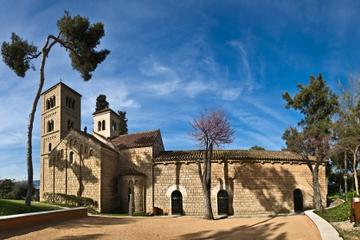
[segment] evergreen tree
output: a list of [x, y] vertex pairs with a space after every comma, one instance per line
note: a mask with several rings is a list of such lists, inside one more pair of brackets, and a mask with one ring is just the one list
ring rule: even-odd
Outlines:
[[33, 60], [40, 58], [40, 73], [39, 84], [32, 104], [32, 108], [29, 117], [29, 122], [27, 132], [27, 153], [26, 162], [27, 160], [28, 186], [27, 193], [25, 201], [26, 205], [30, 205], [33, 188], [33, 175], [32, 152], [32, 133], [35, 114], [45, 80], [45, 67], [46, 61], [53, 47], [57, 45], [65, 49], [68, 54], [71, 61], [72, 67], [80, 73], [82, 78], [86, 81], [90, 80], [93, 72], [97, 67], [107, 56], [110, 52], [106, 49], [102, 50], [97, 50], [100, 40], [104, 35], [104, 29], [103, 24], [99, 22], [94, 24], [90, 24], [88, 18], [77, 15], [73, 17], [66, 11], [64, 15], [57, 22], [58, 31], [57, 35], [50, 34], [45, 38], [45, 42], [39, 51], [35, 45], [29, 43], [21, 38], [16, 34], [12, 32], [11, 41], [2, 43], [1, 52], [4, 63], [20, 77], [25, 77], [26, 72], [31, 68], [35, 69], [32, 63]]
[[262, 147], [257, 145], [255, 145], [251, 147], [250, 150], [264, 150], [266, 149]]
[[120, 117], [120, 127], [119, 125], [120, 134], [128, 134], [128, 127], [127, 123], [128, 119], [126, 117], [126, 111], [118, 111], [118, 113]]
[[100, 94], [96, 99], [96, 111], [98, 111], [109, 107], [109, 104], [106, 99], [106, 95], [102, 94]]
[[[332, 122], [332, 118], [338, 109], [338, 98], [328, 87], [321, 74], [316, 77], [312, 76], [311, 75], [309, 84], [306, 86], [298, 84], [299, 92], [292, 98], [289, 93], [285, 92], [282, 96], [287, 103], [286, 107], [295, 109], [301, 113], [303, 117], [298, 124], [298, 128], [292, 127], [288, 129], [284, 132], [283, 138], [286, 142], [287, 148], [300, 154], [307, 160], [307, 164], [312, 174], [313, 200], [316, 209], [322, 209], [322, 202], [319, 181], [319, 167], [325, 164], [330, 154], [330, 146]], [[315, 156], [315, 161], [312, 161], [310, 156]]]

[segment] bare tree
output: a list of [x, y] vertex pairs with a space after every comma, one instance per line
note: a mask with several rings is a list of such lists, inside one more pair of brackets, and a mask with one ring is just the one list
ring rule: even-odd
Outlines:
[[203, 162], [198, 161], [198, 171], [202, 186], [204, 198], [204, 217], [207, 219], [214, 219], [211, 204], [211, 161], [213, 157], [213, 151], [214, 147], [220, 147], [220, 145], [225, 144], [231, 143], [233, 140], [234, 131], [231, 127], [229, 122], [223, 110], [207, 111], [199, 117], [193, 120], [192, 125], [194, 130], [192, 133], [193, 138], [200, 144], [203, 149]]

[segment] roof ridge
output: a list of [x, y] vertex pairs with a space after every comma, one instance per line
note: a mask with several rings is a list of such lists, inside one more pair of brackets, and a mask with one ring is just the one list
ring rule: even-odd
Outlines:
[[160, 132], [160, 129], [155, 129], [157, 130], [151, 130], [138, 132], [125, 134], [120, 135], [114, 138], [115, 139], [118, 137], [128, 136], [130, 135], [134, 135], [146, 133], [156, 132]]
[[[254, 151], [259, 152], [267, 152], [280, 153], [278, 152], [287, 153], [293, 153], [298, 154], [296, 153], [291, 151], [285, 150], [262, 150], [244, 149], [213, 149], [213, 151], [239, 151], [250, 152]], [[162, 152], [189, 152], [202, 151], [206, 151], [202, 149], [191, 149], [189, 150], [167, 150]]]

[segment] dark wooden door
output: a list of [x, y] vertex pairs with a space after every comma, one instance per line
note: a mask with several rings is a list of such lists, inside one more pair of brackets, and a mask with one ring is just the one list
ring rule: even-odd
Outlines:
[[218, 209], [218, 215], [228, 215], [228, 209], [229, 211], [228, 202], [229, 204], [228, 194], [225, 190], [220, 190], [217, 195]]
[[182, 195], [180, 191], [176, 190], [171, 195], [171, 199], [172, 215], [182, 215], [183, 211], [182, 202]]
[[297, 212], [302, 212], [303, 210], [303, 200], [302, 191], [299, 189], [295, 189], [294, 192], [294, 211]]

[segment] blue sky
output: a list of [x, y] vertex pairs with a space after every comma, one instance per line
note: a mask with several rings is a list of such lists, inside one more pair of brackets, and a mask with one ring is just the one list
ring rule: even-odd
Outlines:
[[[236, 133], [234, 142], [224, 147], [245, 149], [257, 144], [271, 150], [280, 150], [284, 145], [281, 136], [286, 127], [296, 124], [300, 116], [296, 112], [285, 109], [281, 95], [285, 91], [295, 94], [297, 83], [307, 83], [310, 75], [321, 73], [336, 92], [337, 81], [344, 81], [350, 76], [358, 76], [360, 60], [360, 1], [309, 1], [34, 1], [0, 1], [0, 41], [8, 41], [12, 31], [40, 47], [48, 34], [57, 34], [56, 22], [67, 8], [72, 15], [77, 14], [88, 16], [91, 22], [100, 21], [104, 23], [106, 34], [101, 43], [101, 47], [111, 50], [111, 54], [98, 68], [90, 82], [81, 81], [80, 74], [72, 69], [67, 54], [61, 48], [54, 48], [47, 62], [45, 89], [55, 84], [61, 79], [82, 94], [82, 125], [92, 129], [92, 114], [94, 110], [96, 96], [101, 93], [106, 94], [111, 108], [127, 111], [129, 130], [133, 132], [160, 128], [166, 149], [173, 150], [199, 148], [189, 135], [191, 131], [190, 121], [205, 109], [224, 108]], [[24, 79], [19, 79], [13, 72], [0, 62], [0, 171], [0, 178], [8, 177], [24, 180], [26, 176], [25, 145], [28, 115], [38, 82], [38, 72], [30, 71]], [[34, 178], [39, 180], [39, 112], [37, 112], [34, 131]]]

